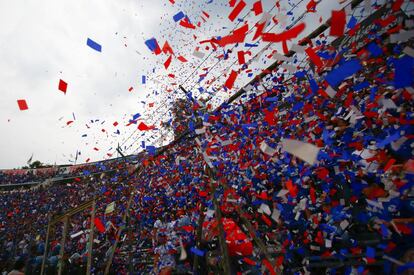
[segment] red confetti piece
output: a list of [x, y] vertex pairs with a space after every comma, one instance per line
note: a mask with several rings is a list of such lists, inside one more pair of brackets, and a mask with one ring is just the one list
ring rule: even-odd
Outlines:
[[396, 161], [395, 159], [390, 159], [387, 163], [384, 168], [384, 172], [388, 171]]
[[59, 90], [66, 94], [67, 88], [67, 83], [64, 81], [60, 79], [58, 87]]
[[393, 3], [392, 8], [392, 10], [395, 12], [399, 10], [401, 7], [404, 1], [405, 0], [397, 0]]
[[375, 22], [381, 25], [381, 27], [385, 28], [386, 27], [392, 23], [397, 19], [397, 17], [393, 15], [391, 15], [386, 18], [382, 19], [379, 19]]
[[284, 260], [284, 256], [283, 255], [279, 255], [281, 256], [278, 256], [276, 263], [277, 268], [278, 267], [282, 265]]
[[263, 11], [261, 0], [258, 1], [253, 4], [253, 11], [254, 11], [256, 16], [262, 13]]
[[262, 213], [261, 218], [269, 227], [270, 227], [272, 223], [271, 222], [269, 218], [268, 218], [263, 214]]
[[238, 61], [240, 65], [245, 64], [244, 52], [242, 51], [238, 51]]
[[312, 186], [310, 189], [310, 197], [313, 204], [317, 203], [316, 202], [316, 192], [314, 188]]
[[244, 257], [243, 260], [244, 262], [250, 265], [255, 266], [256, 264], [256, 262], [246, 257]]
[[20, 110], [23, 111], [28, 109], [28, 106], [26, 100], [22, 99], [18, 100], [17, 99], [17, 103]]
[[254, 34], [253, 41], [260, 37], [263, 33], [263, 30], [265, 26], [266, 22], [262, 22], [264, 23], [258, 23], [255, 25], [256, 29], [255, 36]]
[[203, 15], [205, 15], [208, 19], [210, 17], [208, 13], [204, 11], [202, 11]]
[[156, 127], [154, 126], [149, 126], [142, 122], [140, 122], [140, 124], [138, 126], [138, 130], [142, 131], [151, 130], [152, 130]]
[[322, 67], [323, 65], [322, 61], [318, 55], [317, 56], [316, 52], [310, 47], [305, 50], [305, 51], [313, 63], [318, 67]]
[[269, 261], [266, 260], [268, 259], [263, 259], [263, 263], [269, 271], [271, 275], [276, 275], [276, 272], [275, 272], [273, 267]]
[[298, 190], [297, 186], [293, 184], [291, 180], [288, 180], [286, 184], [286, 188], [287, 188], [291, 196], [295, 198], [297, 196]]
[[166, 70], [167, 70], [171, 63], [172, 58], [171, 54], [168, 59], [165, 61], [164, 66]]
[[288, 40], [296, 38], [305, 28], [305, 23], [301, 23], [296, 26], [290, 29], [279, 34], [273, 33], [264, 33], [262, 34], [262, 38], [264, 42], [281, 42], [285, 40]]
[[130, 87], [128, 90], [130, 93], [133, 89], [133, 87]]
[[319, 179], [323, 180], [327, 178], [329, 174], [329, 170], [323, 167], [322, 167], [320, 168], [319, 168], [316, 172]]
[[236, 0], [229, 0], [229, 3], [230, 7], [234, 7], [236, 3]]
[[104, 233], [105, 231], [105, 227], [102, 222], [99, 218], [95, 217], [94, 222], [95, 226], [100, 233]]
[[73, 123], [75, 121], [70, 120], [72, 121], [67, 121], [67, 123], [65, 124], [69, 125]]
[[287, 55], [289, 51], [288, 49], [286, 40], [283, 40], [282, 43], [282, 48], [285, 55]]
[[177, 59], [182, 62], [184, 63], [187, 62], [187, 59], [182, 56], [178, 56]]
[[113, 125], [115, 128], [118, 124], [118, 122], [114, 122]]
[[186, 18], [180, 21], [180, 25], [186, 28], [193, 29], [197, 28], [192, 24], [189, 22], [187, 18]]
[[344, 10], [341, 10], [337, 11], [333, 10], [332, 13], [331, 20], [330, 25], [331, 23], [330, 34], [332, 36], [336, 36], [338, 37], [343, 35], [344, 33], [345, 26], [346, 22], [346, 14]]
[[307, 4], [306, 8], [308, 13], [309, 12], [314, 12], [312, 13], [316, 12], [316, 7], [317, 3], [313, 0], [312, 0]]
[[95, 147], [93, 148], [95, 151], [99, 151], [99, 149]]
[[244, 8], [245, 8], [246, 4], [243, 0], [241, 0], [234, 8], [231, 13], [230, 13], [228, 17], [230, 21], [234, 21], [236, 18], [241, 12]]
[[162, 52], [166, 54], [169, 53], [172, 55], [173, 54], [173, 50], [172, 49], [167, 41], [166, 40], [163, 46], [162, 51]]
[[248, 28], [248, 24], [246, 24], [241, 27], [233, 31], [233, 34], [223, 37], [218, 41], [216, 42], [222, 47], [223, 47], [228, 44], [232, 44], [244, 42], [245, 37], [249, 27]]
[[226, 81], [224, 85], [227, 89], [231, 90], [233, 86], [236, 79], [238, 75], [238, 73], [236, 71], [232, 70], [232, 73], [231, 71], [230, 75]]
[[205, 191], [199, 191], [200, 198], [201, 197], [207, 197], [208, 195], [209, 194]]

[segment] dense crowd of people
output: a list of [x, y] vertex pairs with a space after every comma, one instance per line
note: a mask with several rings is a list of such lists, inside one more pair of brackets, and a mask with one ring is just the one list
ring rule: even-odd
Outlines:
[[[222, 254], [221, 229], [228, 249], [230, 274], [360, 274], [409, 274], [414, 265], [414, 161], [413, 157], [414, 115], [412, 79], [414, 60], [407, 52], [414, 45], [412, 40], [392, 43], [380, 36], [383, 25], [376, 21], [364, 45], [355, 44], [340, 50], [318, 43], [320, 56], [329, 67], [300, 70], [289, 79], [281, 74], [270, 75], [257, 85], [244, 103], [224, 104], [217, 111], [205, 112], [206, 108], [190, 108], [196, 112], [185, 112], [183, 120], [190, 133], [154, 153], [110, 162], [99, 162], [73, 170], [74, 180], [57, 182], [48, 186], [0, 193], [0, 270], [6, 272], [13, 268], [26, 274], [39, 274], [43, 259], [46, 264], [46, 274], [54, 274], [60, 267], [65, 274], [85, 274], [88, 254], [89, 229], [92, 221], [96, 228], [93, 243], [92, 274], [103, 274], [116, 244], [110, 269], [111, 274], [222, 274], [225, 260]], [[96, 202], [95, 220], [91, 220], [90, 208], [70, 217], [63, 257], [60, 256], [63, 225], [59, 222], [50, 235], [49, 248], [44, 259], [47, 224], [50, 219], [95, 197]], [[298, 155], [286, 152], [281, 144], [284, 138], [318, 146], [317, 162], [311, 164]], [[388, 35], [409, 27], [407, 21], [402, 21]], [[259, 95], [260, 84], [269, 88]]]
[[56, 176], [56, 169], [50, 168], [43, 169], [22, 169], [6, 170], [0, 171], [0, 184], [16, 184], [32, 182], [41, 182], [49, 178]]

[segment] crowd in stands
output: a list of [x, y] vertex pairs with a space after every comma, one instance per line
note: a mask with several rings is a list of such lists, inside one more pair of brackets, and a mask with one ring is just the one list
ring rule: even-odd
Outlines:
[[[224, 236], [228, 249], [231, 274], [392, 274], [410, 274], [414, 266], [414, 161], [413, 157], [414, 117], [412, 78], [414, 59], [404, 51], [413, 41], [393, 43], [374, 35], [382, 25], [376, 22], [372, 37], [361, 47], [353, 46], [342, 51], [320, 44], [319, 51], [324, 59], [331, 60], [329, 68], [314, 68], [315, 72], [300, 70], [290, 80], [275, 74], [263, 80], [267, 90], [259, 95], [251, 93], [249, 99], [242, 103], [222, 105], [219, 110], [208, 113], [186, 115], [186, 119], [196, 121], [195, 116], [203, 115], [202, 122], [186, 136], [138, 161], [137, 170], [121, 160], [108, 165], [104, 162], [73, 169], [75, 180], [43, 187], [0, 193], [0, 271], [9, 272], [14, 264], [26, 274], [39, 274], [43, 258], [48, 220], [86, 201], [96, 198], [95, 228], [92, 267], [92, 274], [103, 274], [114, 244], [118, 242], [110, 269], [111, 274], [185, 274], [221, 274], [223, 259], [220, 243], [221, 228], [217, 221], [217, 213], [221, 213]], [[59, 222], [51, 236], [46, 262], [46, 274], [54, 274], [61, 264], [64, 274], [85, 274], [88, 251], [88, 234], [91, 223], [90, 208], [70, 217], [63, 259], [59, 259], [63, 226]], [[281, 138], [298, 140], [319, 147], [317, 163], [310, 164], [282, 149]], [[411, 83], [402, 86], [398, 83], [397, 66], [408, 66]], [[359, 64], [354, 72], [344, 76], [335, 75], [339, 83], [332, 83], [332, 76], [349, 63]], [[260, 239], [273, 260], [269, 262], [261, 246], [256, 239]]]
[[45, 180], [50, 179], [61, 177], [69, 177], [86, 176], [97, 173], [106, 172], [115, 169], [119, 163], [124, 160], [119, 159], [112, 159], [107, 161], [94, 163], [89, 163], [74, 165], [58, 166], [54, 166], [45, 168], [29, 169], [12, 169], [0, 170], [0, 185], [11, 184], [34, 183], [44, 182]]
[[41, 182], [56, 175], [56, 169], [50, 168], [46, 168], [44, 169], [24, 169], [6, 170], [0, 171], [0, 184], [17, 184], [31, 182]]

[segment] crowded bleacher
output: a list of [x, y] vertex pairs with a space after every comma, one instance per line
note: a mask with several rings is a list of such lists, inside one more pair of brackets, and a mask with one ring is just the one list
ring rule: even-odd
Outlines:
[[[395, 3], [404, 1], [387, 1], [379, 8], [387, 11], [368, 22], [359, 22], [347, 30], [348, 37], [361, 36], [357, 42], [323, 43], [324, 33], [320, 33], [310, 42], [317, 54], [302, 57], [306, 65], [296, 65], [293, 72], [282, 66], [283, 60], [265, 74], [254, 78], [238, 95], [215, 109], [191, 98], [179, 107], [187, 111], [171, 125], [176, 133], [175, 140], [168, 145], [135, 155], [91, 163], [46, 168], [5, 170], [0, 171], [0, 184], [5, 186], [0, 192], [0, 271], [7, 275], [12, 270], [23, 272], [18, 274], [412, 274], [414, 267], [414, 172], [413, 145], [414, 129], [413, 80], [414, 64], [413, 37], [405, 38], [404, 31], [412, 32], [414, 20], [395, 7]], [[359, 23], [370, 26], [359, 33]], [[6, 188], [8, 184], [18, 185], [13, 188]]]

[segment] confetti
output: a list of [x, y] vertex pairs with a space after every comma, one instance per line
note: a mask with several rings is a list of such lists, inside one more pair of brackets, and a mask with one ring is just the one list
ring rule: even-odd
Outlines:
[[330, 35], [338, 37], [343, 36], [346, 23], [346, 15], [345, 10], [338, 10], [340, 11], [333, 10], [330, 22]]
[[58, 89], [64, 93], [65, 95], [67, 91], [67, 88], [68, 84], [64, 81], [61, 79], [60, 79], [58, 87]]
[[242, 11], [245, 8], [246, 4], [243, 0], [240, 0], [238, 4], [237, 4], [229, 15], [228, 17], [230, 21], [234, 21], [236, 18]]
[[289, 139], [283, 139], [282, 142], [282, 149], [287, 152], [305, 161], [311, 165], [315, 165], [319, 151], [318, 147], [312, 144], [302, 142], [297, 140]]
[[87, 46], [88, 46], [96, 51], [101, 52], [102, 50], [102, 46], [96, 42], [89, 38], [87, 38]]
[[18, 106], [21, 111], [28, 110], [28, 106], [26, 100], [22, 99], [18, 100], [17, 101]]

